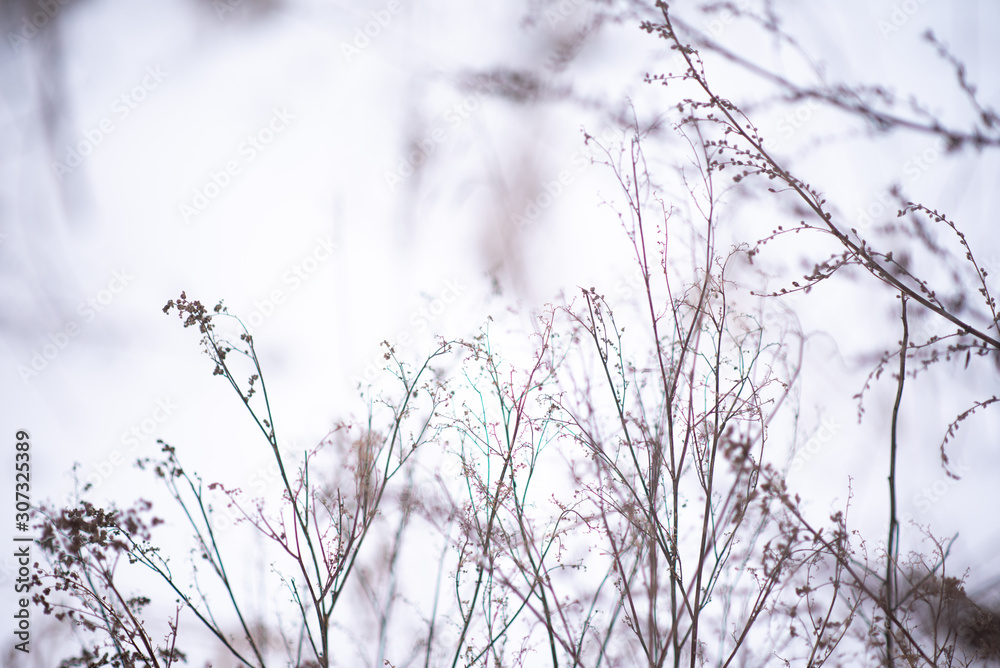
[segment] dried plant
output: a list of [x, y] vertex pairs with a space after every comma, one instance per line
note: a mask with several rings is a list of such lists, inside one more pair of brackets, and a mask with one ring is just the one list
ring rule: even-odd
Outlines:
[[94, 668], [107, 665], [123, 668], [146, 666], [167, 668], [185, 660], [185, 655], [176, 645], [180, 607], [168, 622], [169, 631], [161, 643], [147, 629], [145, 618], [150, 599], [146, 594], [130, 595], [124, 590], [118, 570], [122, 559], [132, 562], [134, 549], [146, 549], [155, 559], [155, 550], [148, 544], [151, 529], [162, 522], [157, 518], [148, 516], [152, 504], [143, 500], [127, 511], [98, 508], [86, 501], [81, 501], [74, 507], [56, 508], [44, 505], [37, 511], [41, 533], [37, 542], [45, 561], [33, 577], [33, 602], [41, 606], [44, 613], [77, 628], [82, 647], [81, 654], [62, 660], [60, 667], [83, 666]]
[[[181, 612], [195, 618], [241, 666], [338, 666], [675, 666], [850, 665], [965, 666], [1000, 660], [1000, 614], [947, 572], [950, 544], [927, 535], [931, 552], [904, 551], [900, 517], [899, 424], [915, 378], [936, 365], [1000, 359], [999, 323], [985, 268], [953, 218], [893, 190], [898, 216], [860, 230], [772, 148], [752, 120], [754, 110], [721, 94], [705, 54], [768, 80], [785, 102], [815, 101], [872, 125], [879, 134], [902, 130], [942, 137], [951, 151], [998, 147], [997, 116], [979, 96], [957, 57], [932, 33], [926, 40], [951, 67], [977, 119], [971, 130], [947, 127], [914, 101], [908, 109], [883, 87], [795, 83], [724, 47], [658, 2], [640, 27], [676, 56], [664, 71], [647, 75], [646, 83], [685, 91], [650, 124], [640, 123], [635, 109], [619, 146], [584, 135], [618, 189], [609, 203], [640, 279], [632, 291], [610, 296], [596, 285], [533, 314], [529, 328], [489, 320], [475, 336], [444, 342], [414, 370], [383, 342], [399, 393], [367, 397], [367, 420], [342, 423], [295, 462], [281, 447], [253, 338], [221, 302], [211, 311], [183, 293], [164, 308], [199, 330], [216, 374], [227, 380], [260, 430], [280, 472], [280, 498], [251, 499], [225, 481], [208, 483], [181, 464], [177, 448], [161, 442], [161, 456], [141, 461], [167, 486], [195, 540], [192, 575], [183, 578], [151, 540], [148, 504], [124, 514], [83, 503], [78, 509], [44, 508], [39, 516], [51, 565], [43, 575], [58, 584], [36, 600], [88, 632], [86, 650], [64, 665], [168, 665], [184, 658], [174, 646]], [[756, 291], [769, 304], [841, 279], [867, 280], [898, 301], [898, 342], [885, 341], [857, 398], [861, 418], [866, 391], [887, 372], [896, 385], [888, 422], [888, 527], [881, 544], [850, 526], [851, 491], [842, 507], [819, 511], [789, 488], [789, 461], [801, 439], [799, 395], [805, 337], [793, 322], [755, 310], [745, 288], [777, 242], [795, 238], [802, 255], [822, 257], [803, 276], [779, 276], [785, 287]], [[250, 534], [268, 545], [276, 587], [289, 601], [276, 621], [249, 602], [232, 574], [242, 538], [219, 530], [212, 499], [226, 503]], [[155, 573], [180, 601], [165, 644], [153, 643], [141, 616], [149, 600], [118, 595], [115, 565], [120, 556]], [[767, 197], [799, 219], [757, 238], [734, 228], [728, 200]], [[708, 3], [707, 13], [724, 10], [800, 52], [769, 2], [757, 13], [730, 3]], [[499, 95], [524, 105], [545, 98], [537, 77], [510, 71]], [[992, 395], [959, 410], [940, 441], [941, 462], [950, 475], [947, 447], [964, 421], [998, 402]], [[459, 358], [448, 377], [435, 366], [446, 354]], [[675, 172], [659, 172], [663, 153], [674, 158]], [[550, 69], [564, 70], [575, 55], [571, 48]], [[957, 290], [935, 288], [943, 275], [965, 288]], [[235, 327], [237, 344], [216, 329], [225, 322]], [[917, 258], [933, 258], [942, 273], [928, 272]], [[667, 125], [674, 130], [668, 151], [661, 143]], [[943, 323], [927, 336], [926, 321]]]

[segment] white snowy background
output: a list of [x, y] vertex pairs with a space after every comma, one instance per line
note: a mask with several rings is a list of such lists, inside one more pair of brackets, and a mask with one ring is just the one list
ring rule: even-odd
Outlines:
[[[651, 120], [670, 102], [668, 93], [641, 80], [669, 58], [662, 43], [636, 27], [650, 13], [621, 3], [562, 2], [525, 25], [529, 4], [407, 0], [332, 2], [54, 0], [8, 4], [0, 58], [0, 329], [2, 440], [11, 445], [17, 428], [31, 431], [34, 500], [65, 498], [74, 461], [97, 499], [129, 500], [156, 492], [131, 463], [163, 438], [205, 477], [251, 488], [265, 476], [271, 457], [244, 409], [198, 348], [198, 337], [160, 309], [180, 292], [211, 305], [220, 299], [252, 326], [284, 441], [299, 450], [318, 441], [338, 419], [361, 413], [354, 386], [382, 360], [378, 342], [407, 340], [399, 352], [416, 360], [430, 348], [433, 335], [466, 336], [514, 302], [526, 313], [589, 284], [613, 295], [633, 273], [612, 212], [598, 203], [617, 194], [606, 170], [593, 166], [580, 128], [618, 142], [624, 136], [614, 117], [623, 112]], [[851, 399], [875, 360], [858, 358], [898, 339], [892, 297], [861, 276], [856, 287], [792, 301], [809, 337], [801, 403], [813, 429], [827, 425], [793, 477], [825, 516], [830, 498], [844, 499], [852, 475], [857, 519], [873, 528], [885, 525], [886, 413], [896, 385], [886, 379], [874, 389], [861, 428]], [[920, 36], [929, 26], [963, 58], [983, 100], [1000, 101], [999, 5], [984, 0], [802, 3], [787, 18], [804, 48], [837, 80], [889, 83], [933, 102], [937, 114], [964, 108], [949, 72]], [[846, 120], [806, 105], [754, 119], [851, 217], [876, 203], [892, 181], [961, 222], [982, 264], [1000, 273], [996, 153], [946, 155], [927, 136], [845, 137]], [[981, 583], [1000, 573], [1000, 526], [990, 494], [1000, 471], [1000, 421], [995, 410], [967, 425], [953, 452], [965, 475], [955, 484], [937, 464], [937, 443], [954, 414], [996, 390], [997, 369], [982, 367], [954, 382], [944, 373], [909, 385], [906, 404], [903, 513], [948, 536], [958, 532], [955, 569], [974, 568]], [[572, 99], [519, 100], [483, 83], [476, 73], [537, 68], [549, 90], [573, 89]], [[603, 23], [566, 68], [550, 67], [555, 41], [590, 21], [597, 10], [627, 18]], [[690, 14], [686, 19], [736, 47], [766, 55], [771, 45], [747, 45], [734, 28]], [[752, 96], [752, 81], [718, 75], [733, 97]], [[52, 14], [30, 38], [22, 21], [47, 7]], [[13, 565], [2, 550], [0, 584], [8, 601]], [[547, 205], [525, 226], [511, 220], [538, 200]], [[4, 464], [1, 508], [10, 508], [11, 465]], [[796, 148], [827, 134], [839, 139], [803, 153]], [[556, 197], [538, 199], [562, 174], [569, 174]]]

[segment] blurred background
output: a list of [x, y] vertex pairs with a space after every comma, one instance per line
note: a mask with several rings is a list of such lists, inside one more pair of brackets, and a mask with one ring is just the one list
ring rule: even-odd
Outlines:
[[[160, 310], [182, 292], [211, 305], [222, 299], [252, 330], [265, 371], [280, 433], [292, 451], [316, 443], [338, 420], [363, 412], [356, 391], [382, 367], [380, 341], [395, 342], [401, 356], [418, 360], [438, 336], [469, 336], [489, 317], [516, 307], [515, 322], [583, 286], [598, 285], [607, 295], [636, 284], [627, 246], [608, 201], [618, 196], [617, 185], [588, 133], [609, 147], [626, 140], [632, 122], [649, 131], [651, 170], [682, 161], [687, 145], [669, 128], [673, 89], [643, 82], [644, 73], [662, 71], [674, 54], [638, 24], [657, 15], [651, 3], [581, 0], [470, 3], [405, 0], [330, 2], [319, 0], [3, 0], [0, 56], [0, 338], [4, 439], [25, 428], [32, 434], [33, 497], [62, 499], [73, 490], [72, 465], [97, 499], [129, 500], [153, 492], [131, 464], [162, 438], [199, 463], [200, 473], [250, 485], [271, 457], [227, 385], [213, 377], [194, 333]], [[949, 65], [922, 36], [931, 27], [962, 61], [982, 101], [1000, 98], [999, 6], [984, 0], [883, 2], [672, 2], [672, 10], [700, 37], [792, 80], [892, 85], [898, 99], [963, 128], [973, 113]], [[949, 151], [930, 134], [904, 131], [879, 134], [864, 118], [783, 94], [781, 86], [718, 50], [707, 56], [720, 87], [749, 111], [773, 147], [855, 221], [891, 210], [891, 185], [960, 221], [981, 265], [1000, 277], [1000, 242], [996, 226], [998, 162], [990, 146]], [[854, 286], [787, 300], [808, 337], [799, 410], [811, 429], [796, 438], [826, 434], [802, 461], [798, 481], [822, 498], [845, 498], [852, 475], [855, 495], [885, 503], [884, 474], [857, 478], [857, 469], [884, 472], [887, 414], [896, 385], [887, 379], [873, 389], [860, 426], [855, 395], [882, 351], [898, 337], [894, 300], [861, 275]], [[944, 474], [937, 449], [948, 421], [996, 389], [997, 368], [980, 364], [956, 380], [943, 370], [910, 387], [925, 400], [907, 405], [908, 470], [904, 514], [963, 540], [959, 565], [978, 565], [982, 583], [999, 573], [1000, 534], [990, 490], [1000, 469], [1000, 422], [995, 411], [977, 416], [954, 442], [961, 484]], [[725, 210], [737, 231], [764, 234], [796, 213], [741, 194]], [[785, 286], [810, 266], [786, 245], [755, 278]], [[758, 22], [780, 20], [798, 44], [762, 39]], [[10, 587], [10, 557], [0, 557], [0, 587]], [[973, 284], [946, 277], [956, 294]], [[871, 526], [885, 522], [880, 505]]]

